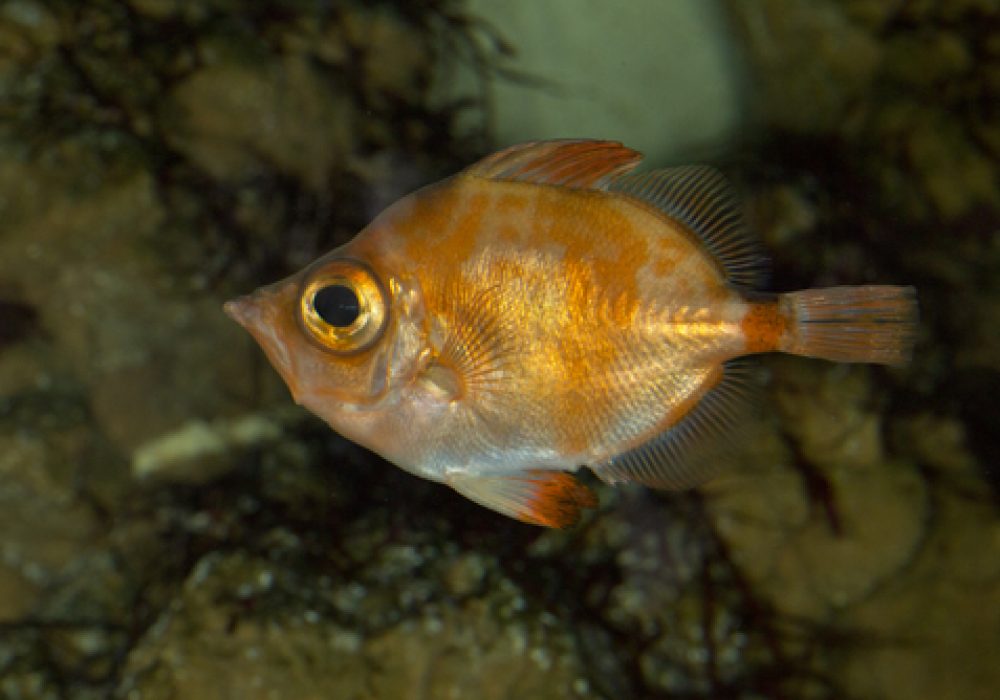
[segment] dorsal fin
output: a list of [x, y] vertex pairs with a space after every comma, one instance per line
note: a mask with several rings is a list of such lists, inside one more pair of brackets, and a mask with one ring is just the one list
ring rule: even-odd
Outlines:
[[582, 509], [596, 507], [598, 503], [596, 496], [590, 489], [570, 473], [540, 470], [529, 470], [521, 473], [476, 475], [466, 474], [455, 474], [447, 477], [447, 483], [464, 496], [488, 508], [530, 524], [559, 528], [571, 527], [579, 520]]
[[489, 179], [521, 181], [586, 189], [605, 189], [612, 179], [624, 174], [636, 167], [642, 158], [640, 153], [617, 142], [594, 140], [551, 140], [530, 142], [513, 146], [486, 157], [464, 170], [466, 174]]
[[740, 205], [724, 177], [716, 169], [706, 166], [684, 166], [637, 174], [630, 173], [641, 162], [642, 154], [617, 142], [596, 140], [549, 140], [530, 142], [513, 146], [486, 157], [466, 169], [465, 174], [489, 179], [519, 181], [614, 192], [642, 201], [684, 224], [702, 240], [708, 250], [717, 259], [730, 283], [743, 287], [758, 288], [765, 282], [768, 269], [767, 259], [745, 225]]
[[729, 282], [743, 287], [758, 288], [765, 282], [767, 274], [767, 259], [745, 225], [740, 205], [722, 174], [709, 166], [682, 166], [637, 174], [626, 174], [609, 182], [608, 190], [641, 200], [684, 224], [700, 237], [709, 251], [721, 265]]
[[620, 482], [638, 482], [652, 487], [678, 490], [693, 487], [715, 476], [732, 461], [741, 428], [746, 426], [754, 388], [746, 361], [734, 360], [724, 366], [722, 378], [680, 422], [644, 443], [593, 467], [593, 471], [603, 480], [612, 484]]

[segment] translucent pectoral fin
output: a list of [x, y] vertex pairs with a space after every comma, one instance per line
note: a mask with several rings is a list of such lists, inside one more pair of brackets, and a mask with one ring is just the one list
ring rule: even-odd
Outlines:
[[552, 471], [530, 470], [519, 474], [499, 475], [480, 475], [458, 474], [449, 477], [446, 482], [459, 493], [479, 504], [503, 514], [530, 524], [556, 528], [568, 528], [579, 520], [582, 509], [595, 507], [599, 504], [594, 493], [571, 474]]

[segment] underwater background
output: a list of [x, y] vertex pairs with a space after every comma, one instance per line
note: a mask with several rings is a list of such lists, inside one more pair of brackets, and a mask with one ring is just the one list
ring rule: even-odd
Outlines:
[[[616, 698], [994, 698], [1000, 696], [1000, 331], [1000, 2], [993, 0], [528, 1], [142, 0], [0, 0], [0, 698], [297, 698]], [[602, 508], [565, 533], [526, 526], [474, 505], [448, 489], [410, 476], [346, 441], [295, 405], [251, 339], [221, 312], [222, 301], [288, 274], [351, 237], [386, 204], [511, 142], [550, 137], [611, 138], [646, 152], [649, 166], [711, 161], [733, 179], [773, 260], [772, 290], [868, 283], [915, 285], [922, 309], [914, 361], [903, 369], [846, 366], [787, 357], [761, 359], [767, 398], [737, 471], [689, 494], [599, 486]]]

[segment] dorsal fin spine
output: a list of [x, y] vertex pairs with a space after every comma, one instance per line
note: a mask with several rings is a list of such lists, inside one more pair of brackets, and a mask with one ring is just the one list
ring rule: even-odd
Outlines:
[[511, 180], [563, 186], [582, 189], [604, 189], [613, 178], [627, 172], [635, 167], [641, 159], [641, 154], [614, 141], [583, 140], [556, 140], [532, 142], [516, 145], [487, 157], [467, 168], [464, 172], [468, 175], [499, 180]]

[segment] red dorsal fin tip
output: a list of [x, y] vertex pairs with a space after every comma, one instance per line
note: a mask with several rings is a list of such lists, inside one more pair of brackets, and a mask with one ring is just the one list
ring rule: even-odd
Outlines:
[[465, 170], [465, 174], [491, 179], [529, 182], [585, 189], [603, 189], [614, 179], [634, 169], [642, 158], [641, 153], [613, 141], [585, 140], [551, 140], [532, 142], [516, 145], [486, 157]]

